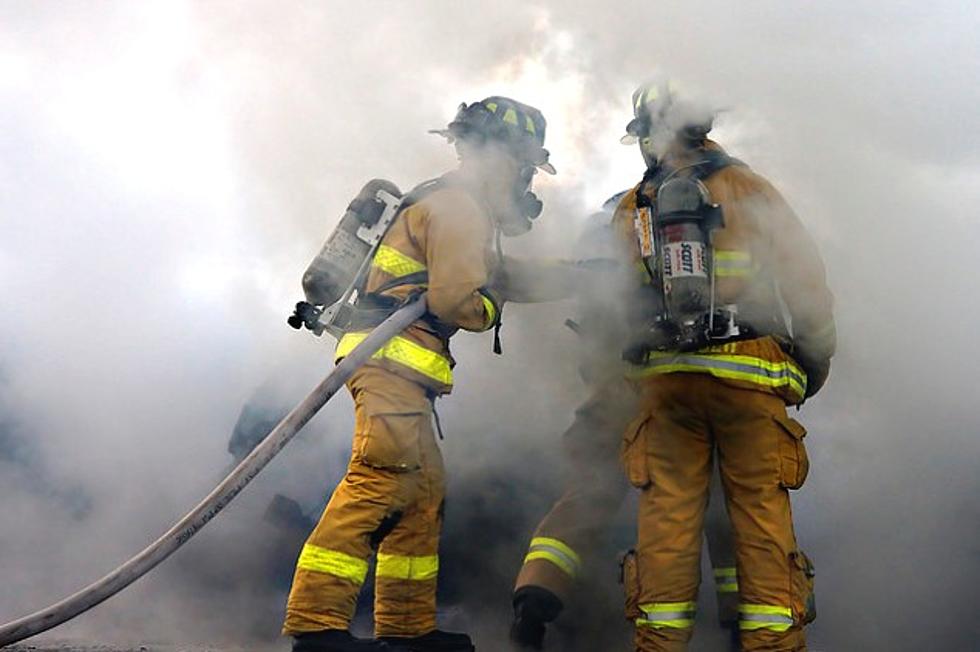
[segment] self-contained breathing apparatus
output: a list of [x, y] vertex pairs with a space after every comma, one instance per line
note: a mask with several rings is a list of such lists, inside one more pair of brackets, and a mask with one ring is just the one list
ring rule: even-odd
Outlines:
[[[712, 237], [714, 231], [725, 225], [721, 206], [713, 203], [703, 180], [721, 168], [741, 162], [718, 152], [708, 151], [705, 159], [692, 165], [672, 170], [659, 168], [648, 177], [638, 190], [634, 226], [642, 262], [650, 277], [653, 312], [648, 318], [645, 331], [624, 353], [624, 359], [639, 365], [650, 351], [692, 351], [714, 344], [755, 336], [749, 328], [738, 323], [736, 304], [716, 305], [714, 252]], [[657, 188], [652, 202], [643, 191], [648, 184]]]
[[368, 182], [349, 205], [343, 217], [303, 275], [302, 284], [306, 300], [297, 303], [294, 313], [286, 321], [295, 329], [307, 328], [319, 337], [324, 331], [339, 339], [349, 327], [360, 292], [363, 288], [371, 262], [381, 241], [405, 203], [405, 198], [394, 183], [380, 179], [375, 179]]

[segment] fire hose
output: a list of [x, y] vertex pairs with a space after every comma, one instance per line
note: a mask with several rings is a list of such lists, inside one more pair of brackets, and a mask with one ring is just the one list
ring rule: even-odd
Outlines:
[[197, 506], [148, 547], [102, 578], [55, 604], [0, 627], [0, 647], [15, 643], [55, 627], [81, 614], [111, 597], [133, 583], [171, 555], [224, 509], [351, 377], [355, 371], [392, 338], [422, 316], [428, 307], [424, 293], [398, 310], [371, 332], [369, 336], [344, 358], [326, 378], [274, 428], [238, 466]]

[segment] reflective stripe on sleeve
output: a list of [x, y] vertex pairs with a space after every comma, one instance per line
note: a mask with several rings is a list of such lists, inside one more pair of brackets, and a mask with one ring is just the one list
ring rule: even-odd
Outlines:
[[[372, 356], [373, 359], [387, 359], [409, 368], [444, 385], [452, 385], [452, 373], [449, 359], [402, 336], [396, 336]], [[358, 333], [349, 333], [343, 336], [338, 344], [335, 354], [335, 360], [346, 356], [360, 343], [368, 336], [367, 331]]]
[[426, 266], [422, 263], [412, 258], [392, 247], [382, 244], [378, 248], [375, 254], [371, 265], [392, 276], [397, 277], [419, 272], [426, 270]]
[[696, 372], [707, 373], [716, 377], [744, 381], [772, 389], [784, 387], [789, 387], [802, 401], [806, 386], [806, 374], [793, 361], [772, 362], [752, 356], [738, 355], [713, 355], [681, 354], [665, 352], [650, 352], [646, 364], [629, 374], [634, 378], [660, 374], [679, 372]]
[[713, 570], [716, 590], [719, 593], [738, 593], [737, 571], [736, 567], [718, 567]]
[[498, 310], [496, 305], [492, 299], [481, 289], [480, 293], [486, 316], [484, 324], [484, 330], [491, 328], [497, 323], [498, 317]]
[[580, 556], [568, 545], [557, 539], [546, 537], [535, 537], [531, 541], [528, 553], [524, 559], [524, 563], [537, 559], [549, 561], [574, 579], [581, 570], [582, 564]]
[[786, 607], [767, 605], [739, 604], [739, 611], [740, 615], [739, 626], [741, 630], [751, 630], [766, 629], [778, 632], [787, 631], [794, 623], [791, 609]]
[[437, 555], [427, 556], [407, 556], [379, 553], [377, 556], [376, 577], [385, 578], [416, 581], [423, 581], [432, 580], [437, 577], [439, 565], [439, 559]]
[[715, 275], [720, 278], [723, 277], [743, 277], [751, 275], [754, 272], [752, 258], [750, 253], [738, 250], [716, 250], [714, 253], [714, 263]]
[[357, 558], [341, 552], [324, 548], [307, 543], [303, 548], [296, 566], [304, 570], [328, 574], [353, 582], [359, 585], [364, 583], [368, 570], [368, 564], [367, 560]]
[[685, 629], [693, 627], [696, 613], [696, 602], [671, 602], [669, 603], [650, 603], [640, 605], [640, 609], [644, 612], [644, 616], [636, 619], [635, 624], [640, 627]]

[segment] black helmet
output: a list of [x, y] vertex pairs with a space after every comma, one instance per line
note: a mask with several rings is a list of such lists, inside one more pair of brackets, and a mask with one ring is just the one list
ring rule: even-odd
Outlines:
[[698, 142], [704, 139], [713, 126], [714, 112], [685, 101], [674, 83], [665, 80], [642, 85], [634, 91], [632, 98], [634, 118], [628, 124], [621, 143], [631, 145], [641, 141], [657, 128], [669, 128], [685, 140], [692, 142]]
[[555, 169], [549, 162], [549, 151], [543, 147], [547, 122], [541, 112], [535, 108], [505, 97], [492, 96], [472, 104], [461, 103], [455, 117], [445, 129], [430, 131], [445, 137], [451, 142], [458, 140], [491, 140], [505, 144], [521, 160], [529, 163], [550, 174], [555, 174]]

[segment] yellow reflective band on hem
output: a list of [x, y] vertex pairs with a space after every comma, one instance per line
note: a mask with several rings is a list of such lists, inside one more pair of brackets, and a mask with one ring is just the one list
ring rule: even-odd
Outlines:
[[[385, 359], [400, 364], [444, 385], [452, 385], [452, 374], [449, 360], [445, 357], [418, 344], [402, 336], [396, 336], [372, 356], [373, 359]], [[343, 358], [367, 337], [369, 333], [349, 333], [344, 335], [338, 344], [335, 354], [335, 359]]]
[[309, 544], [305, 544], [303, 548], [297, 563], [297, 568], [310, 571], [328, 574], [348, 580], [359, 585], [364, 583], [368, 570], [368, 562], [344, 553]]
[[634, 623], [640, 627], [667, 628], [684, 629], [693, 627], [696, 610], [696, 602], [675, 602], [673, 603], [652, 603], [640, 605], [645, 617], [637, 618]]
[[383, 578], [417, 581], [426, 581], [435, 579], [438, 575], [439, 559], [437, 555], [427, 556], [405, 556], [380, 553], [377, 556], [376, 577]]
[[751, 254], [745, 251], [733, 250], [715, 250], [713, 259], [715, 274], [718, 277], [745, 277], [753, 274], [755, 270], [753, 264]]
[[481, 293], [481, 296], [486, 315], [484, 330], [488, 329], [495, 325], [497, 320], [497, 309], [492, 300]]
[[716, 590], [719, 593], [738, 593], [737, 571], [736, 567], [720, 567], [713, 570], [715, 580]]
[[764, 605], [740, 604], [739, 610], [740, 617], [739, 624], [740, 629], [749, 631], [763, 629], [779, 632], [787, 631], [794, 623], [791, 609], [787, 607]]
[[805, 393], [806, 383], [806, 373], [791, 361], [771, 362], [757, 357], [741, 355], [706, 355], [653, 352], [648, 355], [646, 364], [631, 371], [629, 375], [635, 379], [654, 375], [681, 372], [707, 373], [716, 377], [743, 381], [770, 388], [788, 387], [802, 399]]
[[525, 563], [536, 559], [548, 561], [555, 565], [574, 579], [577, 576], [582, 566], [581, 558], [574, 550], [558, 539], [546, 537], [534, 537], [530, 544], [529, 551], [524, 560]]
[[398, 277], [419, 272], [426, 270], [426, 266], [422, 263], [391, 247], [386, 245], [380, 245], [377, 250], [371, 265], [392, 276]]

